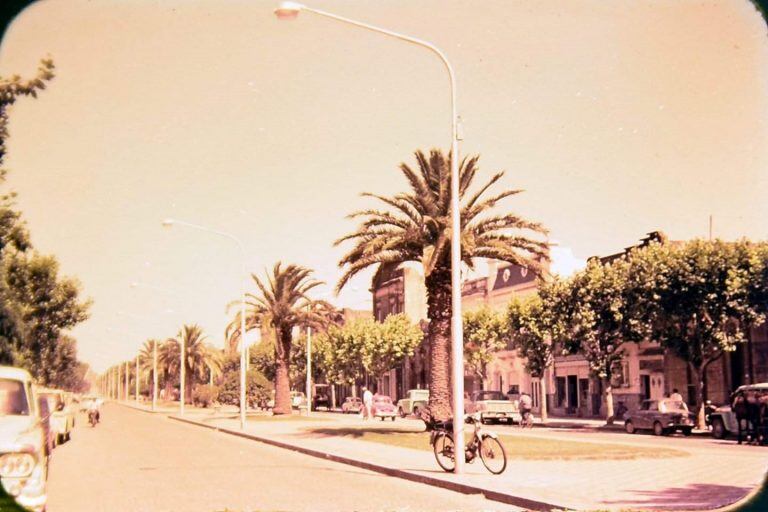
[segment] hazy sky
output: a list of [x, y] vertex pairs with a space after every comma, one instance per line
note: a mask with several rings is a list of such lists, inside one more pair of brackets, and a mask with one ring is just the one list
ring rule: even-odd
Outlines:
[[[27, 9], [10, 28], [0, 48], [0, 74], [32, 75], [41, 56], [52, 55], [58, 75], [38, 100], [24, 99], [12, 108], [7, 163], [11, 172], [7, 187], [14, 189], [38, 250], [58, 256], [64, 273], [80, 278], [86, 295], [94, 299], [91, 319], [75, 330], [81, 356], [98, 370], [135, 354], [145, 337], [169, 337], [182, 322], [200, 322], [214, 342], [221, 346], [227, 303], [239, 297], [240, 259], [236, 246], [226, 239], [191, 230], [160, 228], [161, 219], [170, 216], [234, 233], [245, 241], [249, 270], [261, 272], [278, 260], [310, 266], [331, 286], [340, 274], [335, 265], [343, 251], [330, 243], [355, 227], [344, 215], [373, 202], [358, 197], [363, 190], [392, 195], [406, 186], [396, 167], [418, 148], [448, 147], [450, 131], [448, 84], [441, 62], [425, 49], [306, 13], [291, 23], [273, 17], [274, 2], [246, 0], [47, 0]], [[765, 238], [768, 233], [767, 191], [768, 43], [765, 24], [749, 1], [625, 0], [437, 1], [317, 1], [316, 7], [426, 39], [444, 50], [457, 71], [459, 107], [464, 123], [463, 154], [481, 154], [481, 177], [506, 169], [501, 186], [527, 189], [507, 204], [513, 211], [548, 225], [554, 239], [578, 258], [616, 252], [656, 228], [677, 239], [707, 236], [709, 214], [713, 214], [715, 236]], [[368, 300], [369, 273], [353, 281], [338, 303], [356, 307]], [[147, 283], [175, 293], [128, 287], [132, 281]]]

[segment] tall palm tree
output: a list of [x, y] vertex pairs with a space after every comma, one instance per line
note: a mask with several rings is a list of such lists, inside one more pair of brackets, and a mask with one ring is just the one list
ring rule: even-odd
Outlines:
[[175, 339], [167, 340], [175, 343], [176, 347], [175, 351], [178, 359], [179, 345], [183, 339], [185, 350], [184, 362], [185, 366], [185, 401], [192, 401], [192, 387], [197, 382], [206, 382], [211, 368], [215, 368], [215, 371], [220, 371], [221, 361], [215, 351], [206, 342], [207, 338], [199, 325], [188, 325], [184, 324]]
[[150, 398], [153, 394], [152, 385], [153, 387], [154, 379], [153, 373], [154, 369], [153, 359], [155, 346], [157, 343], [158, 353], [158, 367], [160, 367], [160, 342], [155, 339], [149, 339], [144, 342], [139, 352], [140, 370], [141, 378], [146, 378], [148, 385]]
[[[275, 337], [275, 403], [273, 414], [291, 414], [289, 369], [293, 326], [310, 326], [314, 328], [321, 328], [326, 325], [333, 309], [331, 305], [324, 301], [313, 300], [306, 294], [312, 289], [324, 283], [311, 278], [312, 270], [296, 265], [290, 264], [284, 267], [278, 261], [264, 283], [253, 273], [252, 277], [259, 290], [258, 294], [247, 294], [246, 324], [248, 329], [265, 326], [274, 329]], [[239, 311], [228, 329], [228, 336], [235, 329], [239, 329], [240, 313]]]
[[174, 383], [178, 381], [179, 377], [180, 359], [179, 344], [177, 340], [171, 338], [161, 344], [158, 351], [158, 370], [164, 384], [166, 399], [171, 399]]
[[[363, 218], [356, 231], [336, 241], [335, 246], [351, 240], [355, 245], [338, 263], [345, 271], [336, 288], [337, 292], [356, 274], [372, 265], [378, 267], [374, 279], [407, 261], [420, 262], [424, 269], [428, 308], [430, 351], [430, 413], [437, 419], [445, 420], [451, 416], [450, 385], [451, 251], [451, 193], [450, 158], [434, 148], [428, 155], [421, 151], [414, 152], [419, 169], [414, 170], [403, 162], [400, 166], [411, 190], [389, 197], [368, 193], [362, 195], [377, 199], [386, 205], [385, 210], [368, 209], [352, 213], [349, 218]], [[486, 198], [482, 197], [505, 173], [499, 172], [469, 196], [468, 191], [478, 169], [478, 155], [461, 161], [459, 173], [459, 190], [461, 206], [461, 234], [462, 262], [473, 269], [473, 258], [487, 258], [516, 264], [539, 273], [542, 261], [548, 259], [547, 244], [530, 236], [547, 234], [542, 224], [529, 221], [513, 213], [489, 214], [500, 200], [518, 194], [522, 190], [507, 190]]]

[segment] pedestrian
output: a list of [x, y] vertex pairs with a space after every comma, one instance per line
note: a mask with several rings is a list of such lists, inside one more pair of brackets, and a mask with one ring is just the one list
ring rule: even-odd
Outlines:
[[372, 414], [373, 396], [372, 392], [366, 387], [363, 387], [363, 401], [364, 419], [368, 419], [372, 418]]
[[683, 397], [682, 396], [679, 392], [677, 388], [674, 388], [672, 394], [670, 395], [670, 399], [674, 401], [683, 401]]

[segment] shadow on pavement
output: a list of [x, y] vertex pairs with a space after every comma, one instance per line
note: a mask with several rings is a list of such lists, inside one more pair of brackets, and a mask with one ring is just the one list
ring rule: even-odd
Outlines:
[[672, 487], [656, 490], [630, 490], [638, 499], [623, 499], [619, 501], [601, 501], [602, 504], [608, 505], [619, 504], [624, 506], [641, 507], [647, 507], [655, 509], [676, 510], [695, 510], [703, 508], [711, 508], [713, 502], [718, 502], [724, 505], [734, 503], [746, 496], [752, 489], [748, 487], [742, 487], [714, 484], [693, 484], [683, 487]]

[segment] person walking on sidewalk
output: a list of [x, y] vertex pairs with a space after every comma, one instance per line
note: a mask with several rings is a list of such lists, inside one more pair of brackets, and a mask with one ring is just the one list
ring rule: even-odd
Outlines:
[[363, 387], [363, 419], [368, 419], [372, 418], [372, 413], [373, 395], [371, 391], [367, 387]]

